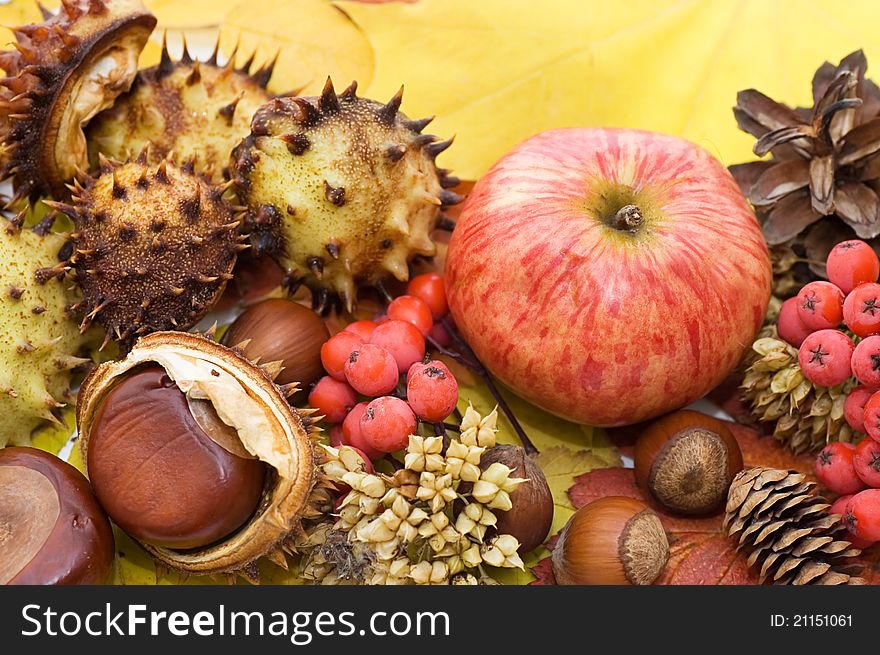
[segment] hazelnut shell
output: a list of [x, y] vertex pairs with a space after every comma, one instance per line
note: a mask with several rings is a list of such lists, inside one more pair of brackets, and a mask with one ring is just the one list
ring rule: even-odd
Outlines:
[[652, 584], [661, 573], [669, 557], [669, 546], [667, 537], [657, 514], [640, 501], [624, 496], [609, 496], [592, 502], [575, 512], [564, 527], [551, 557], [552, 566], [557, 583], [565, 585], [593, 585]]
[[10, 447], [0, 450], [0, 528], [0, 584], [42, 585], [61, 584], [101, 584], [107, 582], [111, 574], [115, 553], [114, 538], [110, 524], [84, 476], [72, 466], [51, 454], [30, 447]]
[[737, 441], [723, 421], [696, 411], [682, 410], [668, 415], [650, 424], [640, 436], [634, 447], [634, 472], [637, 485], [663, 507], [681, 514], [704, 514], [719, 509], [725, 501], [730, 483], [743, 466], [742, 454]]

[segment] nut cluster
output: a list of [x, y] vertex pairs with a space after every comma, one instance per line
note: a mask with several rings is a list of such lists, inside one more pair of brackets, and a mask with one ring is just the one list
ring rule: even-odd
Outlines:
[[462, 421], [460, 439], [452, 439], [444, 450], [443, 437], [410, 435], [403, 468], [390, 475], [368, 472], [361, 455], [348, 446], [330, 450], [331, 456], [322, 468], [329, 481], [351, 488], [338, 505], [337, 521], [322, 523], [309, 530], [303, 549], [309, 553], [304, 562], [303, 577], [325, 584], [475, 584], [480, 582], [482, 565], [523, 568], [523, 563], [517, 552], [520, 545], [516, 537], [496, 532], [497, 512], [511, 509], [510, 493], [525, 480], [511, 476], [511, 468], [496, 462], [481, 471], [480, 460], [485, 451], [495, 445], [497, 410], [483, 417], [470, 406]]

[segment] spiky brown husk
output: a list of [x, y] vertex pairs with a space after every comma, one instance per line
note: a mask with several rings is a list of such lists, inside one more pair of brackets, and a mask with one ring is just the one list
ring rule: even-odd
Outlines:
[[[84, 463], [88, 463], [88, 449], [92, 428], [106, 394], [128, 372], [147, 362], [157, 362], [167, 368], [175, 356], [187, 362], [179, 372], [195, 381], [206, 375], [216, 384], [232, 384], [239, 393], [242, 389], [257, 406], [268, 432], [259, 434], [271, 443], [272, 462], [283, 464], [285, 475], [267, 462], [271, 472], [267, 477], [262, 499], [253, 517], [240, 529], [222, 541], [207, 547], [181, 551], [141, 544], [161, 565], [187, 575], [228, 574], [231, 581], [240, 576], [253, 583], [259, 582], [257, 560], [264, 556], [277, 565], [287, 568], [285, 553], [294, 551], [296, 536], [304, 534], [301, 522], [322, 517], [332, 506], [328, 489], [333, 488], [319, 468], [325, 461], [326, 451], [317, 443], [320, 431], [315, 425], [314, 410], [297, 410], [288, 405], [287, 398], [298, 390], [296, 383], [280, 388], [273, 380], [281, 368], [278, 362], [260, 366], [246, 359], [237, 348], [228, 348], [205, 336], [178, 332], [157, 332], [139, 340], [124, 360], [109, 362], [98, 366], [83, 383], [77, 408], [77, 421], [80, 432], [79, 445]], [[234, 422], [243, 418], [233, 413], [226, 416]], [[256, 449], [251, 453], [263, 460], [263, 451]], [[257, 421], [249, 412], [244, 421]]]
[[274, 65], [274, 60], [253, 71], [253, 55], [239, 68], [235, 68], [235, 51], [224, 66], [218, 66], [219, 40], [212, 56], [206, 62], [194, 61], [188, 52], [185, 43], [181, 61], [172, 61], [164, 44], [161, 61], [158, 65], [139, 72], [129, 92], [117, 99], [113, 107], [103, 112], [90, 123], [87, 133], [92, 164], [96, 165], [98, 153], [117, 159], [125, 159], [149, 146], [153, 160], [157, 162], [172, 153], [178, 162], [194, 159], [196, 172], [207, 174], [217, 182], [227, 175], [232, 149], [250, 132], [250, 121], [257, 109], [273, 97], [266, 90]]
[[[0, 80], [0, 140], [2, 144], [2, 178], [12, 178], [15, 195], [11, 204], [47, 193], [60, 197], [66, 196], [65, 182], [72, 178], [78, 168], [87, 167], [86, 145], [82, 127], [96, 113], [109, 106], [118, 95], [128, 89], [136, 73], [138, 56], [156, 23], [155, 17], [147, 11], [140, 0], [64, 0], [58, 14], [48, 16], [44, 23], [14, 28], [15, 50], [0, 52], [0, 65], [8, 75]], [[97, 69], [96, 80], [88, 79]]]
[[69, 235], [71, 258], [54, 268], [41, 271], [43, 278], [61, 274], [71, 268], [82, 295], [83, 330], [95, 321], [105, 329], [108, 336], [127, 348], [141, 335], [162, 330], [183, 330], [193, 325], [210, 310], [231, 278], [238, 251], [244, 248], [230, 204], [222, 196], [223, 188], [210, 185], [193, 173], [191, 165], [179, 168], [165, 159], [157, 165], [148, 165], [146, 153], [142, 152], [137, 161], [122, 164], [102, 159], [99, 177], [86, 176], [75, 183], [73, 205], [50, 202], [51, 206], [67, 215], [74, 222], [75, 231]]
[[764, 327], [746, 360], [747, 367], [742, 384], [743, 398], [756, 420], [772, 425], [774, 437], [797, 453], [815, 451], [833, 441], [854, 442], [864, 436], [853, 431], [844, 418], [844, 405], [847, 395], [858, 383], [852, 378], [840, 385], [828, 388], [815, 385], [804, 377], [799, 367], [797, 349], [779, 339], [775, 326]]
[[408, 280], [408, 261], [416, 255], [433, 256], [436, 248], [431, 236], [444, 208], [460, 201], [460, 196], [449, 190], [459, 182], [435, 165], [435, 158], [452, 143], [421, 132], [431, 119], [411, 120], [398, 111], [403, 90], [385, 104], [357, 97], [355, 83], [337, 95], [329, 78], [320, 97], [275, 99], [258, 110], [251, 124], [251, 134], [234, 150], [233, 177], [239, 197], [248, 207], [246, 223], [255, 251], [271, 253], [286, 272], [288, 288], [294, 289], [304, 282], [313, 290], [316, 308], [323, 311], [331, 297], [338, 297], [349, 310], [355, 305], [357, 286], [377, 285], [389, 277]]
[[90, 361], [78, 356], [85, 340], [69, 314], [69, 306], [77, 298], [60, 282], [55, 280], [42, 284], [35, 279], [34, 270], [54, 263], [65, 240], [53, 233], [42, 234], [21, 228], [18, 222], [4, 222], [0, 227], [0, 417], [0, 448], [8, 444], [29, 445], [33, 429], [46, 421], [58, 421], [57, 411], [70, 400], [71, 369]]
[[847, 532], [838, 515], [828, 515], [829, 504], [816, 491], [816, 483], [806, 481], [806, 476], [792, 471], [755, 467], [740, 472], [733, 481], [729, 490], [724, 527], [738, 543], [738, 547], [750, 550], [748, 564], [758, 569], [761, 581], [770, 580], [775, 584], [820, 585], [864, 584], [864, 579], [853, 577], [860, 567], [848, 565], [845, 559], [860, 554], [847, 539]]

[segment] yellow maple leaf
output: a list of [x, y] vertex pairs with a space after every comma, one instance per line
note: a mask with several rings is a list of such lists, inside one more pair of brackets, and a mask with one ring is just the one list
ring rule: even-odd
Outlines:
[[179, 0], [144, 0], [144, 4], [158, 18], [157, 30], [176, 30], [206, 28], [219, 26], [226, 14], [237, 6], [241, 4], [241, 0], [187, 0], [183, 2]]
[[851, 51], [863, 47], [869, 58], [880, 57], [880, 33], [872, 27], [878, 6], [868, 0], [841, 3], [823, 0], [635, 0], [619, 4], [595, 0], [421, 0], [416, 3], [367, 4], [342, 0], [337, 2], [367, 34], [376, 56], [376, 77], [366, 93], [384, 99], [405, 83], [404, 111], [417, 116], [437, 114], [432, 130], [444, 136], [457, 132], [457, 144], [443, 155], [443, 161], [465, 179], [475, 179], [514, 144], [544, 129], [575, 126], [619, 126], [644, 128], [682, 135], [706, 147], [726, 164], [752, 159], [753, 138], [738, 131], [731, 112], [737, 90], [753, 87], [790, 104], [809, 104], [812, 72], [825, 60], [837, 61]]
[[240, 51], [249, 53], [256, 50], [258, 61], [273, 57], [278, 53], [279, 57], [269, 89], [280, 92], [303, 88], [304, 93], [318, 93], [329, 74], [341, 89], [355, 79], [364, 86], [370, 85], [373, 75], [373, 51], [361, 29], [343, 12], [325, 0], [262, 0], [258, 2], [244, 2], [229, 10], [220, 27], [221, 43], [231, 45], [240, 41]]

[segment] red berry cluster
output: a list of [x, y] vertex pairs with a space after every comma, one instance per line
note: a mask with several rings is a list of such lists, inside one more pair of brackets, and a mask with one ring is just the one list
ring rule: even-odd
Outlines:
[[828, 445], [818, 455], [815, 465], [815, 471], [819, 481], [831, 491], [841, 495], [828, 511], [842, 516], [842, 520], [850, 532], [850, 539], [856, 547], [867, 548], [880, 540], [880, 442], [866, 437], [857, 447], [850, 443], [836, 442]]
[[[877, 281], [880, 270], [880, 261], [872, 248], [864, 241], [850, 240], [836, 245], [827, 257], [826, 268], [829, 280], [812, 282], [804, 286], [795, 297], [783, 302], [777, 325], [780, 337], [799, 349], [798, 360], [803, 375], [814, 384], [828, 387], [840, 384], [854, 376], [860, 384], [847, 395], [844, 411], [846, 420], [855, 431], [867, 433], [876, 439], [880, 439], [880, 383], [880, 285]], [[841, 327], [842, 323], [856, 338], [857, 344]]]
[[[443, 280], [437, 273], [428, 273], [413, 278], [406, 289], [408, 293], [393, 300], [384, 315], [376, 321], [362, 320], [350, 324], [341, 332], [330, 338], [321, 348], [321, 360], [327, 375], [319, 380], [309, 395], [309, 404], [317, 409], [332, 426], [330, 433], [332, 446], [348, 445], [360, 451], [365, 458], [376, 459], [383, 454], [405, 449], [411, 434], [416, 434], [419, 420], [431, 423], [441, 422], [453, 412], [458, 400], [458, 383], [446, 365], [439, 361], [426, 361], [426, 336], [445, 346], [449, 338], [439, 321], [448, 311]], [[404, 393], [401, 382], [401, 375], [406, 375]]]

